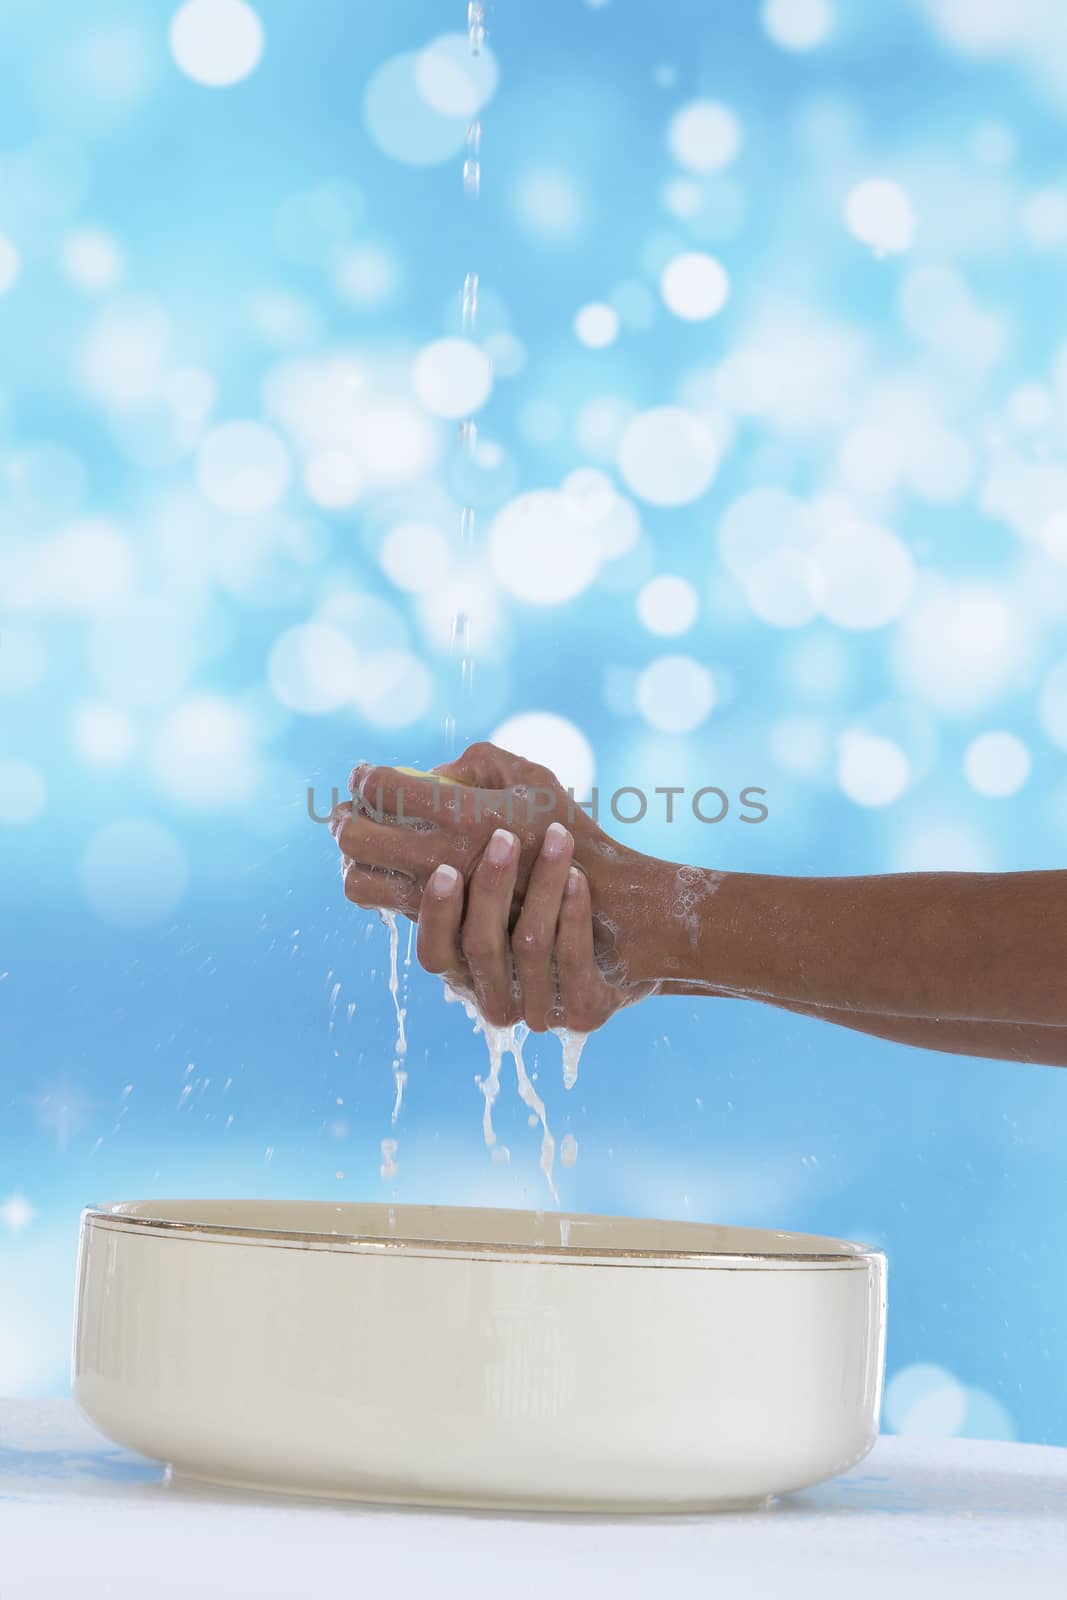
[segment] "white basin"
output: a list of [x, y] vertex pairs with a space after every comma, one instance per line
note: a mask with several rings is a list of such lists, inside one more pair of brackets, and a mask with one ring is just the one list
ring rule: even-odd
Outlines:
[[129, 1203], [83, 1213], [74, 1350], [74, 1396], [84, 1413], [114, 1441], [171, 1464], [176, 1473], [233, 1485], [369, 1500], [554, 1510], [691, 1511], [758, 1503], [845, 1471], [869, 1452], [877, 1435], [884, 1352], [885, 1259], [875, 1251], [834, 1239], [694, 1223], [487, 1209], [233, 1200], [170, 1200]]

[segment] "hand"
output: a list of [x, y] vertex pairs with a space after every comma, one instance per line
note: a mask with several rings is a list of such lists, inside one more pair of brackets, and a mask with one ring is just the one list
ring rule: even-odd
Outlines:
[[516, 837], [498, 829], [472, 874], [464, 903], [463, 880], [454, 866], [440, 864], [429, 877], [419, 908], [417, 952], [422, 967], [441, 976], [452, 990], [473, 1000], [482, 1018], [504, 1028], [522, 1020], [535, 1032], [565, 1028], [584, 1034], [599, 1028], [615, 1011], [650, 994], [655, 985], [626, 984], [608, 977], [598, 964], [589, 885], [583, 873], [573, 865], [573, 835], [559, 823], [550, 824], [534, 863], [517, 920], [509, 927], [519, 861]]
[[440, 865], [451, 866], [467, 886], [488, 853], [491, 837], [501, 829], [514, 839], [508, 928], [516, 924], [550, 825], [559, 821], [572, 839], [573, 860], [585, 878], [600, 960], [621, 982], [647, 982], [666, 975], [657, 969], [662, 939], [656, 936], [653, 912], [670, 917], [678, 868], [641, 855], [611, 840], [548, 770], [486, 743], [472, 746], [458, 761], [435, 768], [435, 776], [453, 779], [455, 786], [403, 774], [389, 767], [358, 767], [349, 782], [354, 801], [336, 810], [331, 826], [344, 859], [345, 896], [362, 906], [390, 908], [420, 919], [426, 885]]

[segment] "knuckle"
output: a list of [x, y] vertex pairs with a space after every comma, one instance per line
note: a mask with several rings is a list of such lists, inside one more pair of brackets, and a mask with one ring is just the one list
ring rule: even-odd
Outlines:
[[490, 931], [476, 927], [474, 928], [464, 928], [461, 933], [460, 943], [463, 954], [469, 959], [475, 961], [485, 960], [495, 955], [499, 947], [499, 941]]
[[547, 953], [550, 948], [550, 942], [546, 929], [533, 926], [524, 926], [520, 921], [512, 937], [513, 949], [517, 957], [536, 957]]

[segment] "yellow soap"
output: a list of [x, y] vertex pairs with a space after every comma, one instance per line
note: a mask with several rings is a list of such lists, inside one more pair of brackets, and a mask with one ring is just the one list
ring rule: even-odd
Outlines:
[[439, 774], [426, 772], [421, 770], [405, 766], [399, 766], [393, 769], [403, 774], [412, 776], [455, 786], [464, 786], [459, 781]]

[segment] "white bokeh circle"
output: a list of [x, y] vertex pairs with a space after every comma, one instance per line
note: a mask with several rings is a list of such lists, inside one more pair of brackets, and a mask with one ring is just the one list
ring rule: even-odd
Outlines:
[[384, 573], [396, 587], [411, 593], [419, 593], [432, 589], [445, 579], [450, 565], [449, 543], [443, 532], [435, 524], [413, 521], [395, 525], [386, 535], [379, 554], [379, 561]]
[[691, 733], [703, 723], [714, 707], [715, 697], [713, 678], [705, 666], [691, 657], [680, 655], [668, 655], [656, 659], [640, 672], [635, 687], [635, 700], [638, 709], [648, 724], [660, 732], [677, 735]]
[[905, 545], [893, 533], [872, 524], [849, 520], [833, 527], [819, 539], [811, 554], [810, 577], [811, 591], [822, 614], [838, 626], [855, 630], [869, 630], [887, 625], [902, 614], [912, 593], [915, 576], [913, 561]]
[[239, 420], [223, 424], [207, 435], [200, 446], [197, 457], [197, 477], [202, 492], [212, 504], [229, 513], [254, 514], [267, 510], [279, 501], [288, 486], [290, 474], [289, 452], [280, 436], [261, 423]]
[[574, 331], [580, 342], [589, 348], [596, 349], [604, 348], [613, 343], [619, 332], [620, 319], [617, 311], [611, 305], [595, 302], [586, 305], [579, 310], [574, 319]]
[[1032, 768], [1031, 756], [1025, 743], [1017, 736], [1007, 731], [990, 731], [976, 737], [967, 747], [964, 757], [964, 771], [968, 782], [977, 793], [990, 798], [1006, 798], [1019, 792], [1026, 783]]
[[264, 50], [264, 31], [258, 12], [245, 0], [187, 0], [173, 16], [170, 28], [170, 48], [177, 65], [189, 78], [207, 87], [228, 87], [246, 78], [258, 65]]
[[1052, 667], [1044, 679], [1039, 697], [1039, 713], [1044, 730], [1053, 743], [1063, 749], [1067, 749], [1067, 657]]
[[867, 244], [880, 256], [907, 252], [914, 242], [918, 224], [912, 201], [904, 188], [896, 181], [880, 178], [871, 178], [862, 181], [851, 190], [846, 201], [845, 216], [849, 229], [857, 239]]
[[829, 0], [764, 0], [760, 17], [764, 30], [771, 41], [783, 49], [796, 52], [806, 52], [822, 44], [833, 30], [834, 17]]
[[718, 314], [726, 304], [730, 289], [728, 274], [719, 261], [709, 255], [699, 252], [685, 252], [672, 258], [663, 269], [660, 280], [662, 298], [670, 311], [685, 321], [705, 321]]
[[423, 661], [409, 651], [401, 649], [388, 649], [374, 652], [361, 659], [356, 680], [354, 702], [363, 718], [376, 727], [389, 728], [406, 727], [424, 718], [434, 698], [432, 676]]
[[246, 708], [219, 695], [206, 694], [192, 698], [173, 709], [157, 727], [151, 754], [151, 769], [157, 786], [172, 803], [194, 811], [219, 811], [252, 803], [260, 781], [260, 764], [253, 720]]
[[526, 602], [542, 605], [558, 604], [570, 600], [587, 588], [596, 575], [601, 559], [602, 544], [594, 523], [584, 518], [572, 495], [552, 490], [536, 490], [519, 494], [498, 512], [488, 533], [489, 564], [498, 583]]
[[739, 151], [742, 141], [741, 127], [734, 113], [721, 103], [709, 100], [696, 100], [682, 107], [672, 118], [668, 132], [668, 141], [672, 154], [681, 165], [694, 172], [707, 173], [720, 170], [730, 164]]
[[133, 818], [111, 822], [92, 835], [78, 865], [81, 888], [90, 906], [106, 921], [124, 927], [143, 927], [169, 918], [188, 890], [188, 868], [183, 848], [172, 832], [151, 820]]
[[471, 415], [484, 405], [492, 389], [492, 367], [485, 352], [471, 341], [460, 338], [443, 338], [428, 344], [417, 354], [412, 371], [412, 380], [415, 393], [421, 404], [434, 415], [453, 420]]
[[13, 760], [0, 761], [0, 826], [22, 826], [35, 821], [44, 809], [47, 801], [47, 789], [43, 777], [36, 768], [25, 762]]
[[859, 732], [848, 732], [839, 741], [837, 778], [842, 792], [856, 804], [870, 808], [880, 808], [893, 804], [906, 790], [910, 780], [910, 767], [904, 751], [893, 741], [882, 736]]
[[492, 97], [497, 87], [498, 71], [496, 60], [491, 50], [485, 45], [475, 54], [465, 33], [455, 32], [439, 36], [417, 53], [415, 64], [415, 83], [421, 97], [432, 110], [446, 117], [460, 118], [467, 122], [475, 118]]
[[73, 719], [73, 744], [83, 760], [94, 766], [107, 767], [120, 765], [132, 752], [135, 742], [134, 724], [128, 714], [119, 707], [103, 701], [90, 701], [79, 706]]
[[353, 701], [360, 667], [358, 654], [346, 632], [329, 622], [312, 621], [288, 629], [276, 640], [268, 659], [268, 681], [274, 698], [289, 709], [309, 715], [325, 715]]
[[589, 797], [595, 781], [595, 757], [588, 739], [573, 722], [557, 714], [544, 711], [530, 711], [516, 714], [497, 726], [490, 736], [492, 743], [552, 770], [563, 786], [573, 790], [576, 800], [583, 800]]
[[698, 596], [692, 584], [678, 576], [663, 574], [649, 580], [639, 591], [636, 604], [638, 617], [645, 628], [659, 636], [674, 637], [688, 631], [695, 621], [699, 610]]
[[640, 498], [652, 504], [667, 507], [689, 504], [698, 499], [707, 491], [716, 475], [721, 457], [720, 443], [712, 427], [704, 417], [680, 407], [664, 406], [640, 412], [625, 428], [618, 446], [619, 467], [626, 485]]
[[0, 294], [5, 294], [13, 288], [19, 276], [20, 264], [18, 251], [13, 243], [6, 235], [0, 234]]

